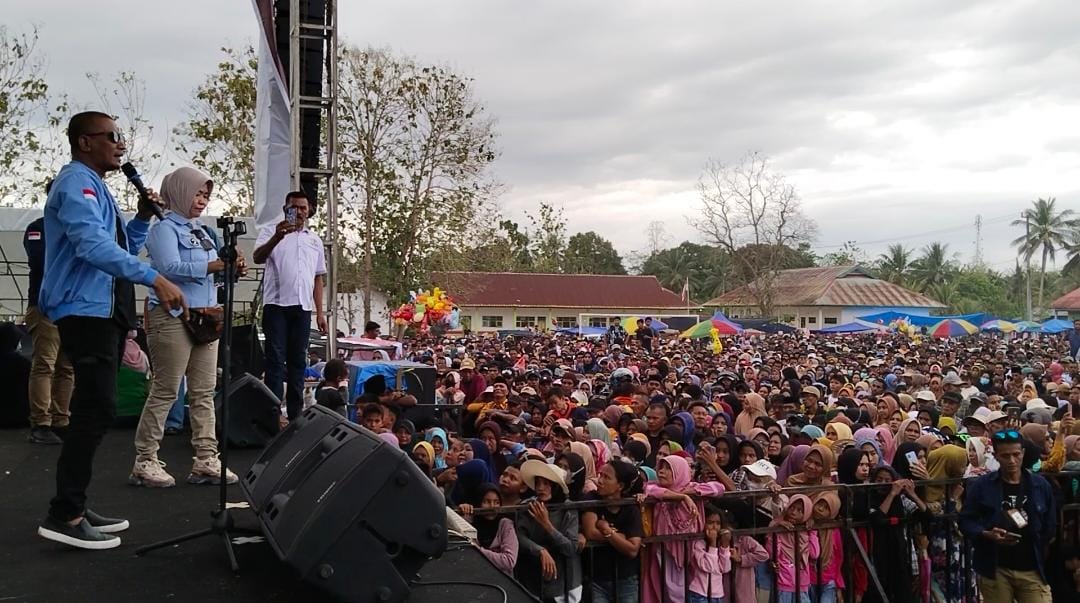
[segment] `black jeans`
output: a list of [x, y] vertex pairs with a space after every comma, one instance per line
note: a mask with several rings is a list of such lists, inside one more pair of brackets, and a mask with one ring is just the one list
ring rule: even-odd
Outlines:
[[86, 499], [86, 491], [92, 476], [93, 460], [97, 449], [116, 414], [117, 376], [127, 333], [114, 319], [70, 316], [57, 321], [61, 342], [61, 349], [71, 363], [74, 371], [74, 388], [70, 404], [70, 423], [57, 464], [56, 480], [57, 488], [56, 496], [50, 502], [50, 516], [60, 521], [69, 521], [84, 514]]
[[[303, 310], [301, 306], [290, 306], [286, 307], [268, 304], [263, 307], [263, 329], [265, 337], [265, 384], [281, 401], [284, 388], [288, 419], [292, 421], [298, 418], [303, 408], [304, 372], [307, 366], [311, 319], [311, 312]], [[283, 387], [283, 383], [287, 383], [287, 388]]]

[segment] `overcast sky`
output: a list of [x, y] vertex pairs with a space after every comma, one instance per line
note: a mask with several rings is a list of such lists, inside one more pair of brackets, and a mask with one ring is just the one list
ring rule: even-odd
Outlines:
[[[995, 269], [1010, 269], [1015, 255], [1008, 242], [1021, 232], [1008, 224], [1034, 197], [1056, 196], [1061, 207], [1080, 209], [1080, 3], [1067, 0], [960, 0], [733, 2], [432, 0], [350, 1], [341, 2], [341, 34], [348, 43], [390, 47], [424, 61], [444, 63], [475, 79], [477, 95], [496, 119], [501, 153], [494, 170], [507, 189], [502, 204], [513, 217], [545, 200], [564, 207], [572, 231], [597, 230], [623, 252], [645, 249], [645, 225], [654, 220], [664, 221], [671, 244], [698, 236], [690, 225], [697, 203], [695, 184], [707, 159], [733, 161], [750, 149], [765, 152], [796, 187], [820, 232], [815, 247], [824, 253], [854, 239], [873, 257], [893, 240], [915, 247], [943, 239], [966, 262], [974, 254], [974, 218], [982, 214], [984, 258]], [[39, 24], [49, 83], [79, 98], [92, 94], [80, 74], [132, 70], [147, 82], [147, 114], [165, 127], [179, 122], [186, 97], [220, 59], [219, 47], [255, 41], [258, 31], [249, 0], [98, 0], [94, 2], [39, 0], [5, 6], [3, 24], [18, 31]]]

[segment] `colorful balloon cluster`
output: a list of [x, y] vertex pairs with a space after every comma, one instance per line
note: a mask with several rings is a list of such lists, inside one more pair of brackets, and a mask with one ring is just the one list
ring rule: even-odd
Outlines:
[[405, 326], [412, 324], [416, 325], [422, 333], [427, 333], [432, 325], [441, 325], [452, 330], [460, 327], [460, 312], [454, 305], [452, 298], [439, 288], [435, 288], [418, 292], [410, 291], [409, 301], [403, 304], [389, 314], [396, 325]]

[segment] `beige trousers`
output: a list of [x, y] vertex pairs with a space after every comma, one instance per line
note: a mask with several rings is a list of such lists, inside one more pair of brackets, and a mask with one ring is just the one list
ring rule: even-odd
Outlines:
[[1051, 603], [1052, 599], [1050, 588], [1036, 571], [1018, 571], [997, 567], [995, 579], [990, 579], [981, 575], [977, 575], [977, 584], [984, 603]]
[[147, 333], [153, 376], [149, 397], [142, 411], [135, 438], [137, 461], [156, 459], [169, 410], [176, 398], [182, 377], [187, 376], [188, 412], [192, 430], [192, 446], [198, 459], [217, 455], [217, 444], [215, 428], [214, 394], [216, 379], [218, 342], [200, 345], [193, 343], [180, 319], [172, 316], [159, 305], [149, 311]]
[[33, 352], [29, 386], [29, 418], [32, 426], [64, 427], [68, 425], [70, 416], [69, 407], [74, 384], [73, 368], [60, 349], [60, 338], [58, 328], [35, 306], [28, 306], [25, 321], [33, 342]]

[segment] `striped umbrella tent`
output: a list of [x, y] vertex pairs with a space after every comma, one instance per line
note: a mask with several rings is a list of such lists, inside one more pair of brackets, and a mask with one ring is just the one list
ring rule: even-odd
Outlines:
[[700, 322], [683, 331], [680, 336], [684, 338], [697, 339], [711, 337], [711, 328], [717, 328], [719, 335], [733, 335], [745, 332], [743, 327], [729, 320], [722, 313], [718, 312], [711, 319]]
[[959, 337], [976, 333], [980, 329], [966, 320], [956, 319], [947, 319], [939, 322], [932, 326], [929, 330], [929, 335], [936, 338]]
[[1009, 333], [1017, 330], [1017, 324], [1004, 320], [996, 319], [994, 320], [988, 321], [980, 325], [979, 329], [982, 331], [994, 331], [1006, 333]]

